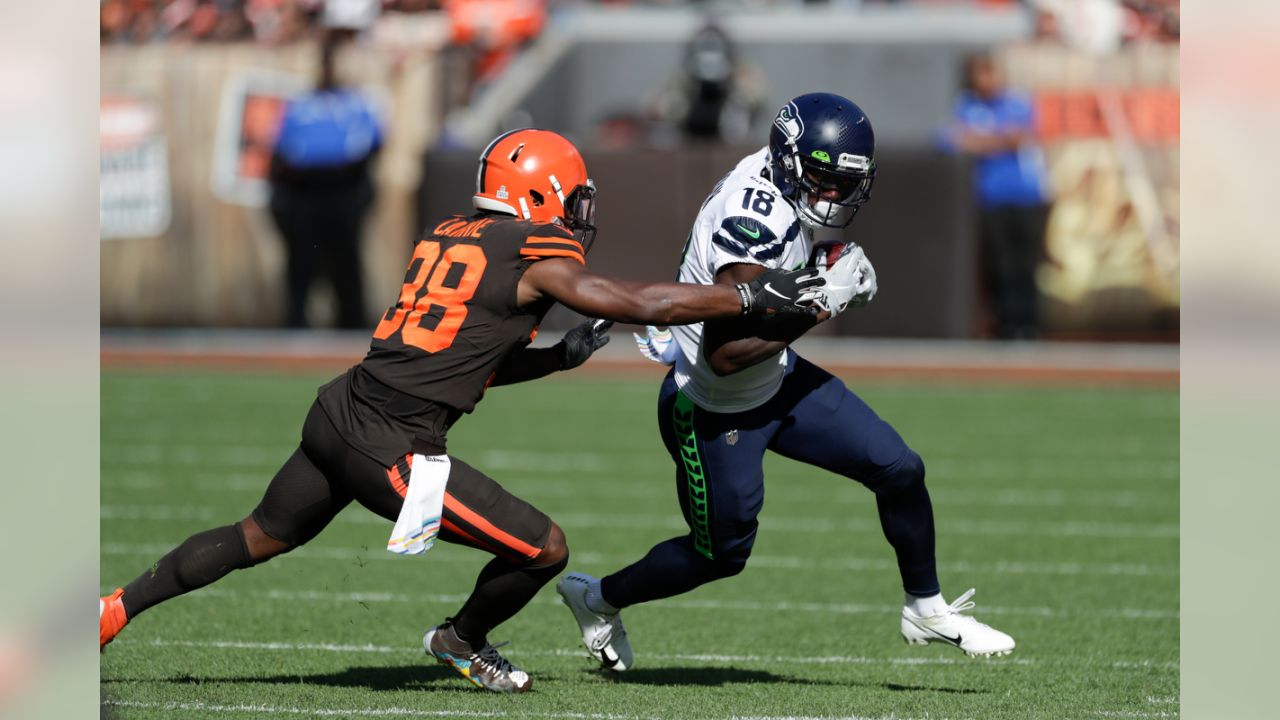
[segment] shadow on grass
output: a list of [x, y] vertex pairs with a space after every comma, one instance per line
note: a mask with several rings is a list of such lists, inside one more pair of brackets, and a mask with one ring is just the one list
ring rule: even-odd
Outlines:
[[686, 667], [635, 668], [622, 673], [617, 673], [593, 669], [587, 672], [620, 684], [667, 686], [721, 686], [729, 684], [778, 684], [839, 686], [847, 683], [801, 677], [779, 675], [765, 670], [747, 669], [732, 667], [716, 667], [698, 666]]
[[[274, 685], [303, 684], [385, 691], [420, 690], [466, 692], [474, 690], [452, 670], [439, 665], [415, 665], [354, 667], [330, 673], [289, 673], [249, 676], [195, 676], [187, 674], [149, 678], [110, 677], [101, 679], [104, 686], [119, 683], [148, 683], [182, 685], [220, 684], [224, 683]], [[715, 687], [736, 684], [776, 684], [845, 687], [861, 687], [899, 692], [977, 695], [990, 693], [987, 689], [945, 687], [868, 682], [826, 680], [777, 674], [766, 670], [698, 666], [688, 667], [635, 668], [623, 673], [614, 673], [593, 669], [582, 672], [619, 684], [630, 685]]]
[[968, 688], [935, 687], [931, 686], [909, 685], [888, 682], [882, 683], [867, 684], [870, 686], [878, 687], [892, 691], [899, 692], [922, 692], [956, 694], [974, 695], [981, 694], [988, 694], [992, 691], [986, 689]]
[[992, 691], [985, 689], [911, 685], [889, 682], [877, 682], [828, 680], [775, 674], [769, 671], [728, 667], [698, 667], [634, 668], [623, 673], [614, 673], [598, 670], [586, 671], [620, 684], [631, 684], [669, 686], [719, 686], [744, 683], [767, 683], [821, 686], [860, 687], [900, 692], [937, 693], [971, 695], [987, 694]]
[[143, 682], [163, 684], [190, 685], [231, 683], [236, 684], [307, 684], [349, 688], [360, 688], [378, 691], [417, 689], [469, 691], [473, 689], [451, 669], [440, 665], [415, 664], [401, 667], [378, 666], [370, 667], [353, 667], [330, 673], [302, 673], [244, 676], [195, 676], [184, 674], [167, 677], [141, 678], [115, 677], [102, 679], [102, 684]]

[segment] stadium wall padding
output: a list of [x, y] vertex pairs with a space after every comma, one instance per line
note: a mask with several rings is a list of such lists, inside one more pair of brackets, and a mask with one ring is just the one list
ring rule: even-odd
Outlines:
[[[864, 246], [877, 271], [881, 291], [869, 307], [845, 315], [819, 328], [820, 333], [891, 337], [972, 337], [976, 310], [974, 223], [966, 162], [931, 150], [887, 150], [878, 154], [879, 171], [872, 199], [846, 231], [846, 237]], [[759, 148], [702, 146], [683, 150], [635, 150], [586, 152], [587, 166], [599, 189], [598, 219], [599, 234], [588, 263], [595, 272], [648, 281], [672, 281], [692, 221], [714, 184], [745, 155]], [[441, 151], [426, 154], [419, 204], [421, 226], [448, 214], [468, 210], [476, 159], [470, 151]], [[577, 318], [566, 311], [551, 314], [544, 327], [559, 329]]]
[[[1039, 275], [1047, 329], [1061, 336], [1088, 337], [1178, 331], [1178, 48], [1141, 46], [1109, 57], [1088, 56], [1055, 47], [1011, 45], [1001, 51], [1013, 86], [1033, 94], [1046, 119], [1041, 134], [1057, 204], [1051, 216], [1046, 258]], [[101, 96], [132, 99], [153, 106], [167, 150], [169, 226], [159, 237], [116, 237], [101, 241], [101, 323], [108, 327], [214, 326], [267, 328], [282, 319], [283, 245], [264, 208], [232, 204], [215, 195], [211, 182], [222, 90], [246, 72], [285, 73], [307, 80], [314, 75], [314, 46], [158, 45], [103, 47], [101, 56]], [[910, 129], [893, 109], [914, 108], [913, 142], [881, 142], [875, 197], [849, 231], [876, 265], [882, 289], [872, 306], [824, 325], [818, 333], [914, 337], [971, 337], [985, 335], [968, 180], [964, 162], [932, 152], [923, 129], [945, 118], [932, 116], [955, 91], [942, 86], [948, 57], [954, 62], [961, 48], [955, 44], [912, 63], [888, 63], [895, 72], [917, 71], [917, 81], [895, 80], [875, 89], [842, 88], [872, 105], [878, 134], [885, 139]], [[386, 146], [377, 164], [378, 199], [366, 225], [363, 260], [369, 311], [374, 316], [399, 290], [408, 245], [430, 215], [468, 210], [476, 150], [427, 151], [438, 139], [444, 109], [441, 54], [423, 47], [407, 53], [363, 46], [342, 65], [349, 80], [385, 98], [391, 123]], [[603, 272], [641, 279], [670, 280], [692, 218], [713, 183], [753, 146], [658, 149], [593, 150], [589, 124], [578, 135], [601, 187], [601, 238], [591, 264]], [[520, 105], [523, 120], [551, 128], [556, 117], [590, 124], [611, 109], [616, 90], [642, 104], [640, 86], [666, 77], [676, 58], [639, 64], [636, 53], [617, 53], [636, 73], [603, 83], [598, 44], [585, 39], [535, 85], [540, 89]], [[783, 50], [763, 43], [750, 53], [764, 67], [772, 93], [787, 91], [788, 81], [766, 56]], [[854, 65], [885, 61], [913, 44], [852, 49], [843, 57]], [[1100, 113], [1107, 101], [1119, 109], [1134, 140], [1126, 153]], [[324, 319], [327, 293], [321, 288], [314, 301]], [[564, 326], [571, 318], [550, 317], [548, 329]], [[596, 110], [577, 104], [588, 94]]]
[[[245, 75], [285, 74], [309, 84], [316, 73], [317, 48], [309, 43], [270, 48], [256, 45], [156, 45], [102, 48], [101, 89], [103, 97], [126, 97], [154, 106], [167, 149], [172, 221], [163, 235], [103, 240], [101, 247], [101, 321], [104, 326], [275, 326], [283, 316], [284, 246], [265, 208], [233, 204], [216, 195], [211, 183], [223, 89]], [[363, 264], [366, 292], [372, 308], [395, 296], [403, 278], [406, 240], [416, 233], [414, 204], [425, 147], [438, 135], [439, 55], [427, 50], [397, 54], [369, 48], [351, 48], [340, 57], [340, 76], [385, 101], [389, 128], [385, 145], [375, 165], [377, 199], [364, 227]], [[314, 293], [323, 310], [325, 292]]]

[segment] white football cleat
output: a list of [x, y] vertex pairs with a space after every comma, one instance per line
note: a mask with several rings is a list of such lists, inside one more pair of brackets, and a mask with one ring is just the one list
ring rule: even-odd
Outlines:
[[594, 612], [585, 601], [590, 584], [598, 582], [594, 577], [580, 573], [570, 573], [558, 582], [556, 588], [566, 606], [571, 610], [580, 628], [583, 642], [593, 657], [601, 663], [602, 668], [617, 672], [626, 671], [633, 663], [633, 653], [619, 613], [607, 614]]
[[969, 600], [976, 592], [972, 588], [952, 602], [944, 611], [925, 617], [920, 616], [907, 607], [902, 609], [901, 632], [904, 639], [910, 645], [927, 645], [932, 642], [940, 642], [957, 647], [969, 656], [1002, 656], [1011, 653], [1016, 646], [1012, 637], [962, 613], [975, 607], [975, 603]]

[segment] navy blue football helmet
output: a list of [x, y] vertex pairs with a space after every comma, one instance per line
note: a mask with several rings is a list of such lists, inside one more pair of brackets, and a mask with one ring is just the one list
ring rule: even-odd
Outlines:
[[772, 180], [782, 194], [794, 203], [803, 222], [812, 227], [842, 228], [848, 225], [857, 211], [869, 198], [876, 171], [874, 159], [874, 133], [869, 119], [858, 106], [846, 98], [831, 93], [811, 93], [796, 97], [780, 110], [774, 121], [769, 142]]

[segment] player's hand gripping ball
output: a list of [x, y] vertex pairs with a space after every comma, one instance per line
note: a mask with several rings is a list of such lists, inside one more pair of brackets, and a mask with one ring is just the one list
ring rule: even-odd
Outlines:
[[877, 288], [875, 271], [861, 247], [854, 243], [831, 243], [818, 246], [814, 251], [811, 264], [819, 270], [819, 276], [826, 281], [816, 305], [835, 316], [849, 307], [858, 307], [868, 304], [875, 295]]

